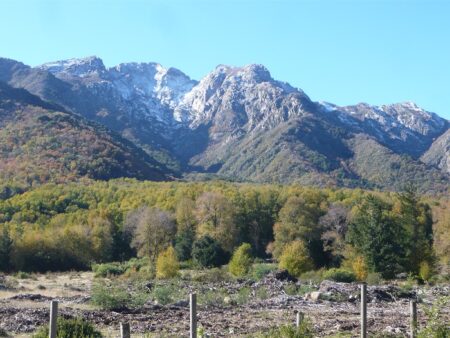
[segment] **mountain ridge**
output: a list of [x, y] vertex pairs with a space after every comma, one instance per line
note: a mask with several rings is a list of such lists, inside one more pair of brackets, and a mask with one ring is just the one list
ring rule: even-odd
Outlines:
[[[429, 178], [442, 188], [448, 178], [447, 167], [441, 165], [446, 159], [445, 146], [434, 147], [433, 156], [423, 156], [449, 128], [449, 121], [408, 102], [378, 106], [363, 103], [342, 107], [326, 102], [314, 102], [301, 90], [281, 81], [275, 80], [264, 65], [250, 65], [239, 67], [220, 65], [199, 81], [194, 80], [176, 68], [165, 68], [157, 63], [124, 63], [107, 68], [99, 57], [50, 62], [34, 68], [0, 58], [0, 78], [14, 86], [27, 89], [48, 101], [57, 103], [67, 109], [116, 131], [172, 170], [179, 177], [199, 173], [203, 173], [259, 182], [276, 181], [285, 183], [295, 181], [310, 184], [328, 182], [332, 185], [381, 187], [390, 189], [393, 182], [375, 181], [369, 170], [360, 170], [361, 148], [356, 152], [353, 140], [363, 135], [388, 150], [377, 152], [393, 161], [390, 152], [399, 155], [406, 164], [402, 168], [414, 168], [420, 172], [418, 176], [425, 179]], [[260, 153], [259, 159], [251, 155], [252, 149]], [[271, 155], [271, 147], [280, 151]], [[386, 172], [386, 177], [392, 177], [393, 172]]]

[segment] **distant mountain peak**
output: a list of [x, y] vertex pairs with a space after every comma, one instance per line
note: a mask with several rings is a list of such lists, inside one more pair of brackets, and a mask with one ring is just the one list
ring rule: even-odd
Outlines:
[[74, 76], [83, 77], [91, 75], [94, 73], [98, 74], [106, 71], [103, 61], [99, 57], [93, 56], [82, 58], [75, 58], [57, 61], [46, 63], [39, 66], [37, 68], [43, 69], [55, 74], [61, 73], [65, 73]]

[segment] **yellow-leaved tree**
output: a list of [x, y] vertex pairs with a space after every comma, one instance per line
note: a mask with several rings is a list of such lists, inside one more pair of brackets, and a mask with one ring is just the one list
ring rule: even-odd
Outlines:
[[156, 274], [157, 278], [163, 279], [167, 279], [172, 278], [177, 276], [179, 269], [179, 262], [177, 258], [176, 253], [173, 247], [169, 245], [169, 247], [158, 255], [156, 267]]
[[232, 258], [229, 263], [228, 268], [231, 274], [237, 277], [241, 277], [245, 275], [250, 271], [253, 261], [251, 250], [251, 245], [247, 243], [243, 243], [242, 245], [237, 248], [233, 254]]
[[279, 259], [279, 267], [288, 271], [291, 275], [295, 276], [299, 276], [304, 272], [312, 270], [314, 266], [312, 260], [309, 256], [308, 251], [303, 242], [304, 241], [296, 240], [288, 244], [284, 249]]

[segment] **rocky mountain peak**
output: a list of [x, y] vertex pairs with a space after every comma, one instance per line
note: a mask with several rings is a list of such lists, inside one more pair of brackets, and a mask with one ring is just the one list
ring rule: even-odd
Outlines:
[[249, 81], [253, 81], [257, 83], [266, 82], [272, 81], [273, 80], [270, 73], [266, 67], [262, 65], [258, 64], [251, 64], [246, 66], [242, 67], [239, 73], [242, 74], [243, 79]]
[[46, 63], [37, 67], [41, 69], [46, 70], [56, 75], [63, 73], [71, 76], [84, 77], [90, 76], [94, 74], [100, 74], [106, 71], [106, 69], [103, 63], [102, 59], [95, 56], [91, 56], [83, 58], [76, 58]]
[[399, 123], [407, 128], [423, 135], [434, 135], [440, 133], [443, 128], [447, 127], [447, 122], [436, 114], [425, 110], [421, 108], [416, 104], [412, 102], [405, 102], [388, 105], [384, 105], [379, 108], [394, 119], [395, 123]]

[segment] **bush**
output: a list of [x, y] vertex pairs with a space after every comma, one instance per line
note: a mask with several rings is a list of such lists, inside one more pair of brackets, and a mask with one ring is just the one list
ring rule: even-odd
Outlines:
[[[95, 329], [93, 325], [90, 323], [81, 319], [58, 319], [57, 324], [57, 338], [99, 338], [103, 337], [101, 333]], [[45, 338], [49, 337], [49, 330], [48, 326], [44, 326], [39, 329], [35, 335], [33, 335], [33, 338]]]
[[273, 271], [277, 270], [277, 266], [275, 264], [259, 263], [258, 264], [254, 264], [252, 270], [252, 275], [256, 280], [260, 280], [261, 279], [268, 274]]
[[244, 287], [240, 289], [239, 290], [235, 298], [236, 299], [236, 303], [240, 305], [246, 304], [249, 300], [251, 295], [251, 289], [248, 287]]
[[116, 281], [110, 284], [103, 282], [95, 283], [92, 288], [91, 295], [91, 299], [92, 303], [106, 310], [121, 310], [139, 307], [146, 303], [149, 297], [146, 290], [142, 288], [133, 289], [128, 291], [129, 287]]
[[250, 271], [252, 264], [253, 260], [251, 252], [251, 245], [247, 243], [244, 243], [236, 249], [228, 266], [230, 273], [237, 277], [242, 277], [246, 275]]
[[300, 284], [302, 285], [298, 286], [295, 284], [289, 284], [284, 287], [284, 291], [289, 295], [298, 295], [302, 296], [306, 294], [317, 290], [317, 288], [313, 286], [305, 284]]
[[349, 283], [353, 282], [356, 280], [356, 276], [353, 272], [342, 269], [336, 268], [332, 268], [324, 273], [324, 279], [331, 280], [336, 282], [340, 282]]
[[18, 271], [15, 276], [17, 277], [15, 278], [22, 279], [29, 279], [31, 275], [27, 272], [22, 271]]
[[158, 304], [165, 305], [169, 304], [173, 302], [174, 302], [178, 295], [178, 291], [177, 290], [174, 286], [170, 285], [166, 285], [162, 286], [158, 286], [153, 289], [152, 294], [152, 298], [156, 300]]
[[308, 254], [308, 250], [302, 241], [297, 240], [288, 244], [284, 249], [280, 257], [279, 262], [279, 267], [282, 269], [286, 269], [292, 275], [297, 277], [301, 275], [302, 273], [313, 269], [313, 264], [311, 259]]
[[256, 290], [255, 294], [256, 298], [261, 299], [259, 300], [264, 300], [269, 298], [269, 292], [267, 288], [265, 287], [260, 287]]
[[202, 237], [193, 244], [192, 255], [195, 261], [199, 266], [208, 268], [213, 267], [217, 267], [226, 263], [228, 256], [224, 250], [220, 246], [217, 241], [207, 235]]
[[448, 324], [445, 319], [445, 309], [448, 309], [450, 305], [450, 297], [446, 296], [448, 297], [443, 297], [436, 300], [431, 309], [424, 309], [428, 319], [426, 326], [419, 331], [417, 337], [420, 338], [450, 338], [450, 328]]
[[214, 283], [215, 282], [219, 282], [228, 281], [232, 279], [232, 278], [229, 274], [225, 269], [217, 268], [213, 268], [208, 270], [198, 272], [192, 279], [197, 282], [210, 282]]
[[373, 273], [369, 273], [366, 279], [367, 284], [370, 285], [378, 285], [381, 283], [382, 279], [381, 275], [380, 273], [372, 272]]
[[426, 261], [424, 261], [420, 263], [419, 271], [419, 275], [420, 277], [423, 281], [427, 281], [431, 278], [432, 274], [431, 268], [429, 263]]
[[368, 270], [367, 265], [363, 257], [358, 255], [352, 263], [352, 268], [354, 272], [356, 279], [360, 281], [365, 281], [368, 275]]
[[116, 262], [115, 262], [110, 263], [98, 264], [93, 264], [92, 266], [92, 270], [95, 274], [95, 277], [103, 277], [103, 278], [111, 276], [115, 276], [123, 274], [126, 270], [126, 266], [120, 263]]
[[321, 269], [317, 270], [312, 270], [301, 274], [299, 278], [302, 281], [306, 281], [310, 283], [315, 283], [317, 284], [323, 281], [323, 279], [324, 269]]
[[106, 310], [120, 310], [128, 308], [130, 304], [130, 299], [129, 295], [124, 288], [118, 285], [109, 285], [109, 286], [105, 283], [97, 283], [93, 285], [91, 293], [91, 299], [92, 303]]
[[227, 297], [229, 299], [230, 299], [228, 294], [226, 290], [224, 289], [220, 289], [218, 290], [208, 290], [204, 292], [199, 295], [199, 304], [206, 306], [211, 306], [220, 307], [225, 305]]
[[163, 279], [167, 279], [172, 278], [177, 276], [179, 269], [179, 264], [174, 248], [170, 245], [166, 250], [159, 254], [157, 261], [156, 268], [156, 274], [157, 278]]

